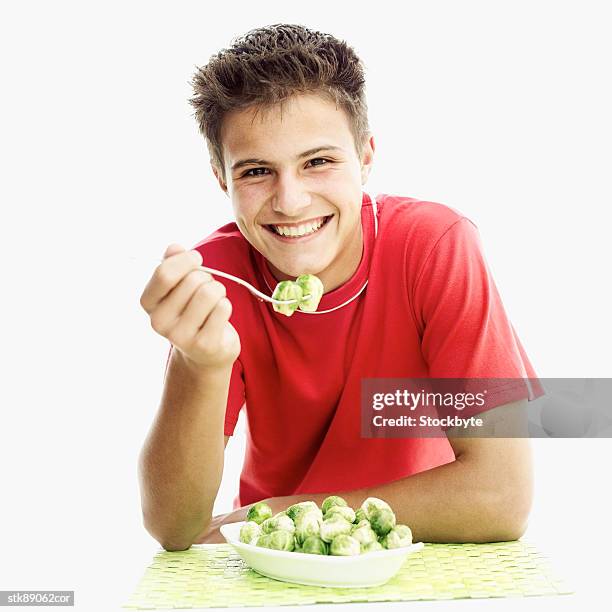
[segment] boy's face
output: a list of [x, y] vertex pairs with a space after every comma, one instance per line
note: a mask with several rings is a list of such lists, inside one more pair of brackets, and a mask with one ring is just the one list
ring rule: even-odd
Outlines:
[[215, 173], [222, 187], [231, 197], [237, 223], [243, 235], [268, 261], [277, 280], [293, 278], [306, 273], [317, 274], [328, 292], [349, 279], [359, 264], [362, 253], [361, 221], [362, 185], [366, 182], [373, 156], [373, 138], [365, 145], [362, 157], [358, 156], [346, 113], [332, 102], [320, 96], [311, 94], [296, 96], [272, 108], [256, 111], [252, 108], [231, 113], [225, 117], [221, 132], [227, 184]]

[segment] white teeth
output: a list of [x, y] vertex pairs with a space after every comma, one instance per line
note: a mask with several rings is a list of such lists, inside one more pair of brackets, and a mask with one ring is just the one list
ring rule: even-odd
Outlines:
[[272, 226], [278, 234], [282, 235], [282, 236], [299, 237], [315, 232], [323, 225], [325, 218], [318, 221], [297, 226], [278, 226], [274, 225]]

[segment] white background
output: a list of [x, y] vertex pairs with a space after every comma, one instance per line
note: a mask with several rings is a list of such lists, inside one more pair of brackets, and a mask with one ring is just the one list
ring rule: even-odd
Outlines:
[[[188, 101], [192, 72], [236, 35], [269, 23], [299, 22], [349, 40], [366, 63], [371, 123], [377, 142], [377, 162], [367, 189], [442, 202], [462, 211], [479, 226], [489, 262], [510, 317], [541, 377], [610, 377], [611, 328], [609, 211], [611, 206], [610, 25], [607, 2], [276, 2], [3, 2], [0, 14], [1, 157], [2, 369], [0, 440], [0, 589], [75, 589], [79, 609], [114, 609], [126, 600], [158, 546], [142, 527], [135, 462], [159, 402], [168, 343], [154, 334], [137, 300], [165, 245], [175, 241], [189, 247], [232, 218], [230, 203], [216, 186]], [[592, 606], [601, 605], [609, 558], [601, 546], [610, 545], [609, 440], [535, 441], [537, 493], [527, 538], [549, 553]], [[216, 509], [230, 509], [242, 460], [243, 439], [239, 433], [228, 445], [226, 469]]]

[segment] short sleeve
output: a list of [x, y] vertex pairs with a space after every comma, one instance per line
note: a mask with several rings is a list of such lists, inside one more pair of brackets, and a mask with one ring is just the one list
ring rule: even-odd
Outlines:
[[[240, 411], [244, 405], [245, 401], [245, 388], [242, 364], [238, 358], [233, 365], [230, 379], [230, 383], [224, 423], [224, 435], [228, 436], [232, 436], [239, 417]], [[171, 344], [166, 362], [164, 378], [167, 372], [173, 348]]]
[[537, 376], [508, 318], [484, 256], [477, 228], [469, 219], [462, 217], [446, 230], [427, 256], [413, 290], [413, 300], [417, 322], [422, 330], [421, 345], [423, 356], [428, 366], [430, 378], [478, 378], [531, 379]]
[[239, 359], [236, 359], [233, 365], [228, 396], [228, 400], [225, 417], [224, 434], [227, 436], [232, 436], [237, 423], [240, 411], [245, 403], [245, 390], [243, 368]]

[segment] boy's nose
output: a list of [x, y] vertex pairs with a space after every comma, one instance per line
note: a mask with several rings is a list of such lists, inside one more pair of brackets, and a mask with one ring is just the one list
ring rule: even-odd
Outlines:
[[272, 207], [274, 211], [282, 214], [288, 217], [297, 217], [301, 216], [302, 211], [310, 206], [311, 202], [311, 198], [309, 192], [304, 187], [300, 181], [295, 178], [286, 176], [278, 178], [276, 189], [272, 201]]

